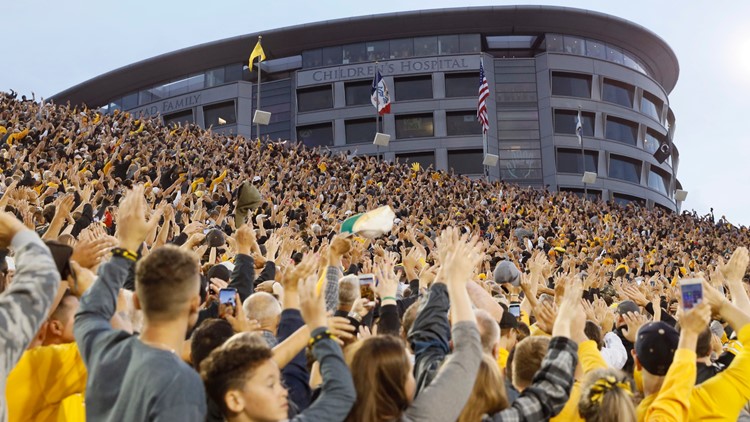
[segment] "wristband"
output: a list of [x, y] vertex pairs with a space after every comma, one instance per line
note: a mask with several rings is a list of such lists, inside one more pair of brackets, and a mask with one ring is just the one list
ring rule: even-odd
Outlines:
[[326, 339], [332, 339], [335, 337], [331, 334], [330, 330], [325, 330], [325, 331], [315, 336], [313, 336], [309, 339], [308, 346], [311, 350], [319, 341]]
[[136, 262], [139, 256], [135, 253], [126, 249], [120, 248], [116, 248], [111, 251], [113, 257], [121, 257], [133, 262]]
[[392, 296], [386, 296], [381, 298], [381, 304], [383, 301], [390, 300], [397, 301], [397, 298]]
[[354, 311], [350, 312], [349, 311], [348, 317], [349, 317], [361, 323], [363, 318], [361, 315], [356, 312], [352, 312]]

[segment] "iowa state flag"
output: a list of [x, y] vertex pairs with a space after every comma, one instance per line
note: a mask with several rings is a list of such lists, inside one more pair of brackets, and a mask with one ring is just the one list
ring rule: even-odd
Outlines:
[[387, 87], [379, 70], [378, 69], [374, 78], [371, 89], [371, 101], [373, 105], [381, 116], [390, 112], [390, 105], [391, 103], [389, 93]]

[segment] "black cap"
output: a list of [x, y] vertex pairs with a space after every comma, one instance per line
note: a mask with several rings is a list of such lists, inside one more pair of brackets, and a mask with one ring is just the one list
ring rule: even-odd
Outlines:
[[638, 332], [634, 349], [639, 361], [645, 370], [654, 375], [661, 376], [665, 376], [672, 362], [679, 342], [679, 333], [672, 327], [664, 322], [658, 321], [645, 324]]

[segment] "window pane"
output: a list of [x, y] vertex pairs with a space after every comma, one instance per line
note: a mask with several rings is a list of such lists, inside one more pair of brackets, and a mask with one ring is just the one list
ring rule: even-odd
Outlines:
[[397, 78], [395, 80], [395, 101], [404, 101], [420, 99], [430, 99], [433, 97], [432, 90], [432, 76], [418, 76], [420, 77]]
[[594, 40], [586, 40], [586, 50], [587, 56], [600, 59], [606, 59], [606, 46], [602, 43], [598, 41]]
[[591, 98], [591, 75], [572, 74], [570, 73], [552, 72], [552, 95], [565, 96], [569, 96], [585, 98]]
[[420, 164], [420, 165], [424, 170], [431, 166], [434, 168], [435, 164], [435, 156], [433, 150], [428, 152], [422, 152], [410, 153], [396, 154], [397, 160], [401, 163], [412, 163], [416, 162]]
[[224, 83], [225, 68], [221, 68], [209, 70], [206, 74], [206, 86], [209, 87], [220, 85]]
[[623, 119], [612, 117], [607, 117], [606, 132], [605, 137], [608, 139], [617, 141], [636, 146], [637, 129], [638, 125], [637, 124]]
[[376, 120], [373, 118], [367, 118], [365, 119], [361, 119], [345, 121], [346, 144], [367, 143], [372, 143], [376, 132]]
[[414, 40], [411, 38], [405, 38], [407, 39], [390, 40], [390, 58], [394, 59], [399, 58], [403, 58], [412, 57], [414, 54]]
[[302, 56], [303, 67], [307, 68], [312, 67], [320, 67], [322, 64], [322, 51], [319, 49], [313, 50], [303, 51]]
[[147, 104], [154, 101], [158, 100], [158, 98], [155, 98], [149, 90], [141, 90], [143, 91], [139, 91], [138, 98], [138, 104], [140, 105]]
[[438, 37], [439, 49], [439, 54], [443, 55], [450, 54], [455, 54], [459, 53], [459, 35], [447, 35]]
[[357, 82], [345, 83], [345, 90], [346, 104], [347, 106], [362, 105], [366, 105], [371, 104], [371, 91], [372, 81], [361, 81]]
[[641, 111], [642, 113], [651, 117], [658, 121], [661, 121], [660, 116], [660, 112], [662, 107], [662, 103], [660, 100], [646, 92], [644, 92], [641, 102]]
[[614, 155], [610, 155], [609, 172], [609, 177], [611, 178], [623, 180], [635, 183], [640, 183], [640, 177], [641, 165], [640, 161], [635, 160], [625, 157]]
[[325, 66], [338, 65], [342, 64], [342, 46], [336, 46], [334, 47], [328, 47], [322, 49], [322, 61]]
[[377, 61], [389, 58], [389, 41], [377, 41], [375, 42], [368, 42], [366, 45], [367, 53], [367, 57], [368, 61]]
[[545, 38], [546, 46], [546, 50], [549, 52], [560, 52], [564, 51], [563, 40], [563, 36], [556, 34], [547, 34]]
[[190, 92], [202, 89], [205, 87], [205, 74], [201, 73], [201, 74], [194, 75], [188, 78], [188, 89]]
[[481, 125], [478, 121], [476, 110], [469, 111], [447, 112], [446, 114], [447, 136], [476, 135], [482, 134]]
[[185, 125], [189, 124], [194, 123], [194, 120], [193, 109], [177, 113], [169, 114], [163, 116], [164, 126], [180, 125]]
[[414, 39], [414, 50], [415, 56], [429, 56], [438, 54], [437, 37], [422, 37]]
[[297, 138], [298, 142], [302, 142], [306, 147], [327, 146], [333, 145], [333, 127], [332, 123], [322, 123], [324, 124], [319, 124], [297, 127]]
[[617, 63], [622, 64], [624, 63], [624, 59], [623, 54], [620, 50], [615, 47], [609, 46], [607, 46], [607, 60], [610, 61]]
[[134, 108], [138, 106], [138, 92], [134, 92], [123, 97], [122, 102], [122, 109], [124, 110], [128, 110]]
[[573, 193], [582, 198], [587, 191], [588, 194], [587, 199], [594, 201], [601, 199], [601, 191], [597, 190], [590, 189], [576, 188], [570, 188], [560, 187], [558, 191], [564, 192], [568, 192]]
[[665, 195], [667, 195], [668, 189], [667, 190], [668, 182], [666, 177], [650, 169], [648, 179], [648, 186], [652, 188]]
[[234, 101], [221, 103], [203, 107], [204, 119], [204, 124], [207, 129], [210, 126], [219, 126], [227, 124], [232, 124], [236, 123], [236, 111]]
[[644, 149], [652, 154], [656, 152], [660, 145], [660, 140], [662, 136], [654, 132], [653, 133], [650, 129], [646, 131], [646, 136], [644, 140]]
[[366, 47], [364, 43], [360, 44], [356, 44], [348, 45], [343, 47], [343, 64], [358, 63], [366, 61], [367, 58]]
[[[554, 129], [556, 134], [570, 134], [575, 135], [577, 111], [569, 110], [555, 110], [554, 115]], [[582, 128], [582, 136], [587, 137], [593, 137], [595, 130], [595, 117], [594, 113], [586, 112], [581, 112]]]
[[233, 64], [225, 67], [225, 83], [233, 82], [235, 81], [242, 80], [243, 68], [243, 64]]
[[641, 206], [645, 205], [645, 201], [641, 198], [636, 197], [624, 194], [614, 193], [613, 195], [613, 199], [615, 203], [622, 206], [626, 206], [632, 204], [637, 206]]
[[564, 50], [566, 53], [578, 55], [584, 55], [585, 49], [584, 40], [580, 38], [567, 35], [564, 38]]
[[424, 137], [432, 137], [434, 133], [433, 114], [420, 114], [418, 115], [403, 115], [395, 117], [396, 134], [396, 138], [400, 139]]
[[483, 160], [483, 152], [480, 148], [479, 150], [470, 150], [448, 151], [448, 168], [453, 170], [457, 174], [462, 175], [483, 174], [484, 169], [482, 164]]
[[445, 74], [445, 85], [446, 97], [452, 98], [453, 97], [475, 97], [478, 95], [479, 81], [479, 77], [478, 73], [458, 73], [454, 74]]
[[312, 87], [314, 88], [301, 89], [297, 91], [298, 111], [302, 112], [333, 108], [333, 95], [331, 85], [323, 85], [325, 86]]
[[[557, 171], [561, 173], [572, 173], [583, 174], [583, 155], [580, 150], [566, 149], [559, 149], [557, 152]], [[598, 152], [594, 151], [584, 151], [585, 155], [585, 171], [597, 172], [598, 168]]]
[[630, 108], [634, 107], [633, 106], [634, 86], [614, 80], [604, 79], [602, 98], [605, 101], [621, 105]]
[[459, 41], [460, 43], [460, 53], [477, 53], [481, 51], [481, 38], [479, 34], [462, 34]]

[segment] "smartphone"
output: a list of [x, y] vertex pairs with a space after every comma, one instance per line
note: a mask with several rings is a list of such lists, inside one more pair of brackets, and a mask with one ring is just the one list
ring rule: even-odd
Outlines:
[[237, 308], [236, 298], [237, 290], [234, 288], [225, 288], [219, 290], [219, 300], [220, 314], [229, 314], [236, 317], [236, 306]]
[[510, 314], [517, 318], [520, 317], [520, 303], [511, 303], [509, 306], [509, 310]]
[[689, 310], [703, 301], [703, 294], [702, 279], [684, 279], [680, 281], [680, 287], [682, 298], [682, 305], [685, 310]]
[[361, 297], [368, 299], [370, 301], [375, 301], [375, 296], [373, 288], [375, 284], [375, 278], [374, 274], [360, 274], [358, 277], [360, 287], [360, 291]]

